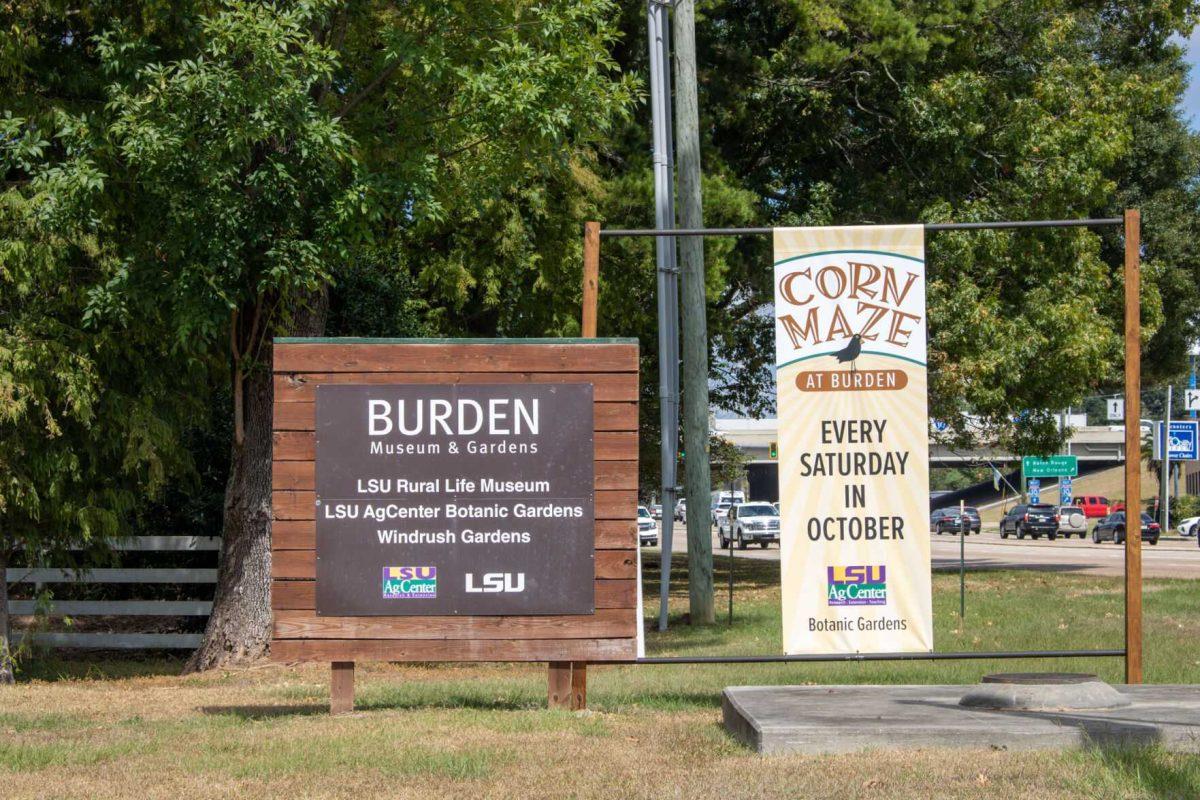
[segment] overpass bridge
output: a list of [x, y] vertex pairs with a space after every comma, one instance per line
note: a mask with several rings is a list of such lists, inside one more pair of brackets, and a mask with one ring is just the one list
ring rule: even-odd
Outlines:
[[[778, 497], [778, 472], [777, 459], [771, 456], [771, 446], [779, 441], [777, 419], [740, 419], [716, 419], [712, 421], [712, 431], [741, 449], [749, 458], [747, 469], [751, 497]], [[1077, 456], [1082, 470], [1090, 470], [1123, 464], [1125, 457], [1124, 426], [1083, 426], [1075, 429], [1063, 452]], [[963, 450], [947, 446], [930, 433], [930, 468], [970, 465], [994, 464], [998, 467], [1019, 468], [1021, 454], [1011, 453], [997, 447], [982, 447]]]

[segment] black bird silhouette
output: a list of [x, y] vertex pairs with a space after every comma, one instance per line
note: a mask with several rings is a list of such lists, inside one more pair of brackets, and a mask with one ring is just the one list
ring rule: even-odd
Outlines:
[[850, 372], [855, 372], [855, 361], [861, 353], [862, 347], [861, 334], [853, 334], [847, 345], [841, 350], [833, 354], [837, 359], [839, 363], [850, 362]]

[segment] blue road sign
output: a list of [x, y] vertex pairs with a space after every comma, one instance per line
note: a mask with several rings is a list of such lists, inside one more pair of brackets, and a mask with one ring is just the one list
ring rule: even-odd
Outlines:
[[1072, 502], [1073, 493], [1072, 478], [1068, 477], [1064, 477], [1060, 479], [1060, 505], [1068, 505]]
[[1036, 504], [1040, 502], [1040, 478], [1030, 478], [1028, 481], [1028, 489], [1029, 503]]
[[1181, 420], [1169, 422], [1169, 430], [1164, 439], [1164, 424], [1160, 422], [1156, 424], [1155, 458], [1161, 459], [1164, 448], [1164, 440], [1168, 445], [1167, 450], [1171, 460], [1200, 460], [1200, 421], [1194, 420]]

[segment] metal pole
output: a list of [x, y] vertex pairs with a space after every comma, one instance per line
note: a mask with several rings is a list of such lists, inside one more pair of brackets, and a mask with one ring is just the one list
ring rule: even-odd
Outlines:
[[[733, 618], [733, 597], [734, 575], [733, 531], [731, 526], [728, 542], [729, 558], [728, 597], [728, 625], [732, 626]], [[732, 512], [733, 502], [734, 484], [732, 480], [730, 482], [730, 509]]]
[[[689, 508], [687, 516], [690, 619], [693, 625], [714, 623], [715, 619], [711, 530], [708, 515], [699, 510], [708, 505], [712, 487], [708, 459], [709, 416], [707, 312], [703, 238], [693, 237], [680, 242], [682, 295], [681, 302], [683, 342], [682, 381], [687, 387], [683, 394], [685, 462], [685, 489]], [[695, 39], [694, 0], [676, 0], [672, 17], [675, 59], [676, 147], [682, 225], [689, 228], [702, 228], [701, 172]]]
[[1066, 658], [1127, 657], [1126, 651], [1117, 649], [1098, 650], [983, 651], [945, 652], [870, 653], [743, 656], [661, 656], [636, 658], [633, 663], [641, 665], [691, 664], [804, 663], [847, 662], [975, 660]]
[[[1140, 425], [1140, 212], [1130, 208], [1124, 212], [1124, 284], [1125, 416], [1125, 487], [1127, 518], [1130, 509], [1140, 508], [1141, 443]], [[1127, 526], [1125, 545], [1125, 619], [1126, 683], [1139, 685], [1142, 681], [1142, 570], [1140, 525]]]
[[[677, 493], [678, 413], [678, 272], [675, 256], [675, 239], [667, 237], [656, 237], [656, 248], [660, 421], [660, 492], [663, 505], [660, 570], [660, 605], [658, 630], [667, 631], [671, 567], [673, 550], [674, 512]], [[648, 0], [647, 7], [655, 193], [655, 224], [660, 229], [674, 228], [673, 165], [669, 64], [669, 17], [667, 5], [655, 0]]]
[[[1091, 218], [1068, 220], [1049, 220], [928, 223], [922, 226], [926, 232], [969, 230], [1002, 230], [1071, 227], [1099, 227], [1123, 225], [1123, 217], [1111, 218]], [[606, 237], [633, 237], [652, 236], [675, 237], [734, 236], [772, 235], [775, 229], [771, 227], [715, 228], [694, 227], [690, 228], [654, 229], [610, 229], [603, 232]]]
[[[1161, 509], [1160, 518], [1162, 529], [1161, 534], [1165, 535], [1169, 530], [1169, 491], [1170, 453], [1169, 449], [1172, 394], [1172, 386], [1168, 385], [1166, 391], [1166, 405], [1164, 411], [1164, 416], [1162, 440], [1161, 485], [1159, 496], [1159, 501]], [[1127, 530], [1129, 526], [1129, 504], [1127, 500]], [[1140, 504], [1139, 502], [1137, 519], [1140, 529]]]
[[967, 526], [965, 515], [965, 500], [960, 499], [960, 516], [959, 520], [960, 546], [960, 625], [965, 633], [965, 545]]

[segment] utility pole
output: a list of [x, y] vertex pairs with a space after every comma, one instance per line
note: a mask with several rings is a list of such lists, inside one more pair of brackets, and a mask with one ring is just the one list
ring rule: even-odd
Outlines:
[[[1162, 464], [1159, 500], [1161, 509], [1160, 520], [1162, 534], [1166, 535], [1169, 530], [1169, 509], [1170, 429], [1172, 394], [1172, 386], [1168, 384], [1166, 391], [1166, 404], [1164, 410], [1164, 416], [1161, 448]], [[1131, 517], [1132, 507], [1127, 498], [1126, 505], [1126, 515], [1127, 525], [1140, 524], [1140, 499], [1134, 498], [1137, 505], [1136, 517]]]
[[[688, 548], [690, 617], [692, 624], [710, 624], [715, 622], [712, 540], [709, 516], [702, 511], [710, 505], [711, 487], [708, 453], [709, 424], [708, 353], [703, 239], [699, 235], [680, 239], [682, 298], [682, 374], [685, 465], [685, 488], [688, 510], [686, 517]], [[675, 81], [676, 153], [678, 161], [678, 188], [681, 207], [680, 224], [685, 228], [703, 228], [694, 0], [677, 0], [674, 6], [673, 23]]]
[[[678, 446], [679, 396], [679, 308], [676, 240], [672, 237], [656, 237], [659, 369], [661, 483], [662, 517], [659, 630], [667, 630], [677, 479], [676, 470]], [[655, 194], [655, 222], [658, 229], [674, 229], [674, 204], [670, 61], [670, 34], [669, 3], [658, 0], [648, 0], [647, 7]]]

